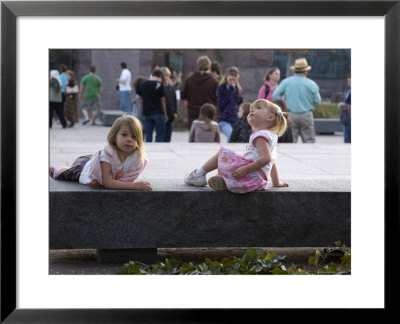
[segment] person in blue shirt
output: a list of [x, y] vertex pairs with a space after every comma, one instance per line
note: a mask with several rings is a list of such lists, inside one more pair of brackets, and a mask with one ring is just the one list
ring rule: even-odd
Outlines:
[[349, 89], [346, 94], [345, 97], [344, 102], [340, 102], [338, 105], [338, 108], [341, 109], [340, 119], [343, 126], [344, 139], [344, 143], [351, 143], [351, 73], [349, 73], [347, 79], [347, 83], [349, 87]]
[[293, 138], [293, 142], [297, 143], [299, 134], [303, 143], [315, 143], [315, 133], [313, 112], [315, 105], [321, 102], [321, 98], [318, 85], [313, 81], [307, 77], [308, 73], [312, 68], [304, 57], [295, 60], [295, 64], [289, 68], [296, 74], [283, 80], [273, 93], [273, 100], [281, 99], [283, 95], [284, 97], [288, 108], [291, 121], [291, 126]]
[[65, 93], [66, 87], [68, 80], [66, 73], [66, 72], [68, 69], [66, 65], [62, 64], [60, 64], [59, 68], [61, 84], [62, 103], [62, 105], [63, 107], [66, 99]]

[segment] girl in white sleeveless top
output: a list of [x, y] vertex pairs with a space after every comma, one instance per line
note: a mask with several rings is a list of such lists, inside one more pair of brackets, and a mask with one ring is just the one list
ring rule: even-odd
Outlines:
[[221, 147], [218, 153], [213, 156], [200, 168], [193, 171], [184, 177], [184, 182], [189, 185], [200, 186], [207, 185], [206, 174], [218, 168], [218, 176], [211, 177], [207, 183], [215, 190], [228, 190], [235, 193], [244, 193], [267, 189], [267, 184], [270, 176], [274, 187], [287, 187], [288, 183], [279, 179], [276, 163], [276, 150], [277, 138], [285, 132], [287, 126], [287, 122], [282, 111], [279, 106], [265, 99], [260, 99], [252, 102], [247, 119], [252, 128], [253, 132], [250, 137], [249, 143], [246, 147], [246, 151], [243, 156], [225, 147]]

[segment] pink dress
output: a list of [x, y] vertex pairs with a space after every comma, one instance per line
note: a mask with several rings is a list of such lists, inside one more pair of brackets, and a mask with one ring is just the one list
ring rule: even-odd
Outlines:
[[[261, 130], [251, 134], [249, 143], [246, 147], [246, 153], [242, 156], [236, 153], [230, 149], [225, 147], [220, 148], [218, 159], [218, 172], [219, 176], [223, 177], [226, 183], [228, 190], [232, 192], [241, 194], [254, 191], [265, 190], [268, 188], [267, 183], [260, 174], [261, 170], [267, 180], [276, 157], [276, 151], [277, 135], [267, 130]], [[256, 160], [260, 155], [257, 149], [253, 144], [255, 139], [261, 136], [267, 140], [272, 156], [271, 162], [258, 171], [251, 172], [239, 179], [235, 179], [231, 174], [238, 168], [249, 164]]]

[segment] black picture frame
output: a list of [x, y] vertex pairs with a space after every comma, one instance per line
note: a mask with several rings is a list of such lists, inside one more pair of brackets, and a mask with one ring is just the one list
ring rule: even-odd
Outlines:
[[[393, 309], [395, 300], [389, 297], [398, 279], [395, 271], [390, 271], [387, 260], [394, 258], [396, 245], [395, 240], [399, 233], [399, 161], [400, 149], [399, 145], [400, 69], [400, 0], [392, 1], [268, 1], [184, 1], [133, 1], [115, 2], [109, 1], [95, 2], [25, 1], [2, 1], [1, 6], [1, 322], [8, 323], [98, 323], [152, 322], [150, 321], [191, 323], [198, 322], [224, 322], [229, 318], [236, 318], [238, 312], [247, 312], [251, 310], [238, 310], [218, 309], [211, 310], [176, 309], [17, 309], [16, 274], [16, 194], [17, 190], [16, 177], [16, 43], [16, 19], [20, 16], [384, 16], [385, 26], [385, 176], [385, 310]], [[263, 310], [252, 310], [252, 317]], [[370, 163], [368, 156], [365, 163]], [[376, 108], [381, 111], [381, 107]]]

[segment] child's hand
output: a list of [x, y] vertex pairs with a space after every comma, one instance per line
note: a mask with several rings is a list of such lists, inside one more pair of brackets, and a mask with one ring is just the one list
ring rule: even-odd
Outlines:
[[247, 173], [248, 173], [246, 168], [244, 167], [239, 167], [239, 168], [235, 170], [232, 174], [233, 177], [237, 179], [244, 177]]
[[98, 181], [96, 180], [92, 180], [91, 182], [87, 184], [89, 187], [94, 188], [99, 188], [101, 187]]
[[286, 182], [284, 181], [280, 181], [276, 184], [273, 184], [274, 187], [287, 187], [290, 185]]
[[139, 190], [146, 190], [151, 191], [152, 189], [151, 184], [149, 182], [143, 181], [138, 181], [140, 182], [135, 182], [134, 185], [134, 189]]

